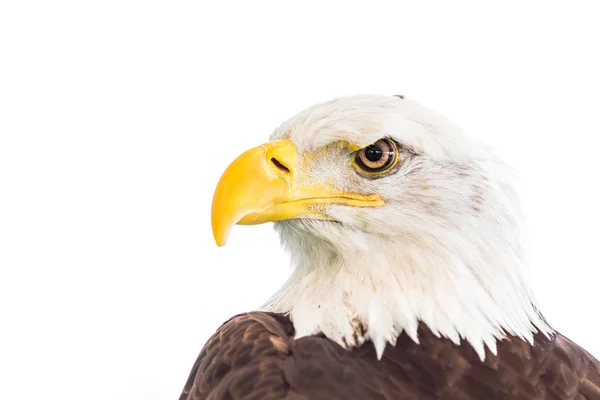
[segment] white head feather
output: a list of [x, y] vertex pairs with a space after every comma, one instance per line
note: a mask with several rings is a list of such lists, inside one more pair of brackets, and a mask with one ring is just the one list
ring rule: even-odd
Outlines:
[[[359, 346], [367, 339], [373, 342], [380, 358], [387, 342], [393, 345], [402, 331], [418, 343], [417, 330], [420, 321], [437, 334], [458, 343], [465, 338], [483, 359], [485, 344], [495, 354], [497, 340], [511, 334], [532, 342], [536, 330], [548, 334], [553, 332], [536, 309], [521, 239], [519, 205], [511, 186], [511, 170], [496, 158], [489, 148], [472, 140], [447, 119], [415, 102], [391, 96], [354, 96], [338, 99], [311, 107], [290, 119], [275, 131], [271, 139], [289, 138], [301, 152], [316, 152], [306, 178], [314, 182], [332, 183], [339, 189], [366, 194], [376, 193], [386, 201], [385, 205], [375, 208], [358, 208], [340, 205], [327, 206], [320, 211], [340, 222], [298, 219], [276, 222], [275, 226], [292, 257], [294, 272], [287, 282], [264, 306], [264, 310], [289, 314], [299, 337], [320, 333], [348, 348]], [[350, 168], [337, 142], [344, 141], [364, 147], [384, 137], [394, 138], [404, 149], [404, 160], [397, 172], [378, 179], [366, 179]]]

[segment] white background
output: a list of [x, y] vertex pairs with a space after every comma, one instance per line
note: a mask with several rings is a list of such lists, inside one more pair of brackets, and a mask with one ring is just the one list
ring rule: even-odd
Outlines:
[[347, 2], [300, 2], [96, 1], [5, 1], [0, 8], [0, 399], [176, 399], [206, 338], [228, 317], [260, 305], [286, 278], [289, 264], [270, 225], [235, 228], [225, 249], [214, 246], [209, 219], [212, 192], [224, 167], [245, 149], [264, 142], [279, 123], [306, 107], [337, 96], [362, 93], [401, 94], [435, 108], [493, 146], [521, 172], [524, 200], [530, 218], [533, 274], [540, 307], [553, 326], [600, 357], [598, 227], [600, 223], [600, 140], [599, 26], [593, 2], [566, 2], [560, 7], [544, 2], [498, 2], [494, 8], [485, 2], [363, 2], [359, 8]]

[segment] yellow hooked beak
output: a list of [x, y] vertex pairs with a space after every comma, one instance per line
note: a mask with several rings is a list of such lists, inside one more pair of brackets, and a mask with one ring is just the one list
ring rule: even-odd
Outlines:
[[221, 177], [214, 193], [211, 219], [214, 238], [218, 246], [223, 246], [226, 242], [231, 227], [235, 224], [249, 225], [299, 217], [323, 219], [331, 219], [318, 211], [318, 205], [337, 204], [361, 207], [376, 207], [385, 204], [378, 195], [364, 195], [342, 192], [327, 184], [306, 184], [298, 174], [299, 155], [294, 144], [288, 140], [276, 140], [248, 150], [231, 163]]

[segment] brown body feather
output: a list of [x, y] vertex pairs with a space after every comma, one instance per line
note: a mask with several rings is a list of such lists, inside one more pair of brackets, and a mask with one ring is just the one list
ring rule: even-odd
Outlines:
[[468, 342], [458, 346], [446, 339], [438, 338], [423, 326], [419, 329], [419, 345], [403, 334], [399, 337], [395, 347], [388, 345], [381, 360], [377, 360], [372, 343], [368, 342], [354, 351], [348, 351], [321, 335], [294, 340], [294, 327], [286, 316], [267, 313], [253, 312], [236, 316], [221, 326], [205, 345], [191, 371], [180, 400], [216, 400], [233, 399], [264, 400], [281, 399], [296, 400], [379, 399], [383, 400], [424, 399], [520, 399], [524, 400], [553, 399], [600, 400], [600, 363], [584, 350], [563, 336], [557, 334], [549, 338], [536, 334], [534, 346], [518, 338], [505, 339], [499, 342], [497, 356], [487, 352], [485, 362], [481, 361]]

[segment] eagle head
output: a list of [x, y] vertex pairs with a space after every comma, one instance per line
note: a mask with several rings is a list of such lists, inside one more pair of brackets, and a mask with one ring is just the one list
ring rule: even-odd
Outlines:
[[363, 95], [340, 98], [308, 108], [283, 123], [272, 135], [269, 142], [243, 153], [225, 171], [216, 188], [212, 208], [213, 232], [218, 245], [224, 245], [232, 225], [273, 222], [291, 256], [294, 269], [292, 275], [279, 291], [269, 299], [262, 309], [289, 315], [294, 324], [297, 337], [321, 333], [350, 350], [371, 339], [380, 358], [387, 343], [393, 345], [402, 331], [418, 342], [418, 324], [425, 324], [434, 334], [448, 338], [457, 343], [466, 339], [484, 359], [486, 346], [495, 353], [496, 342], [508, 333], [532, 341], [534, 332], [550, 333], [551, 329], [538, 312], [530, 286], [522, 242], [519, 205], [511, 184], [512, 171], [496, 157], [488, 147], [472, 139], [450, 121], [424, 106], [401, 97]]

